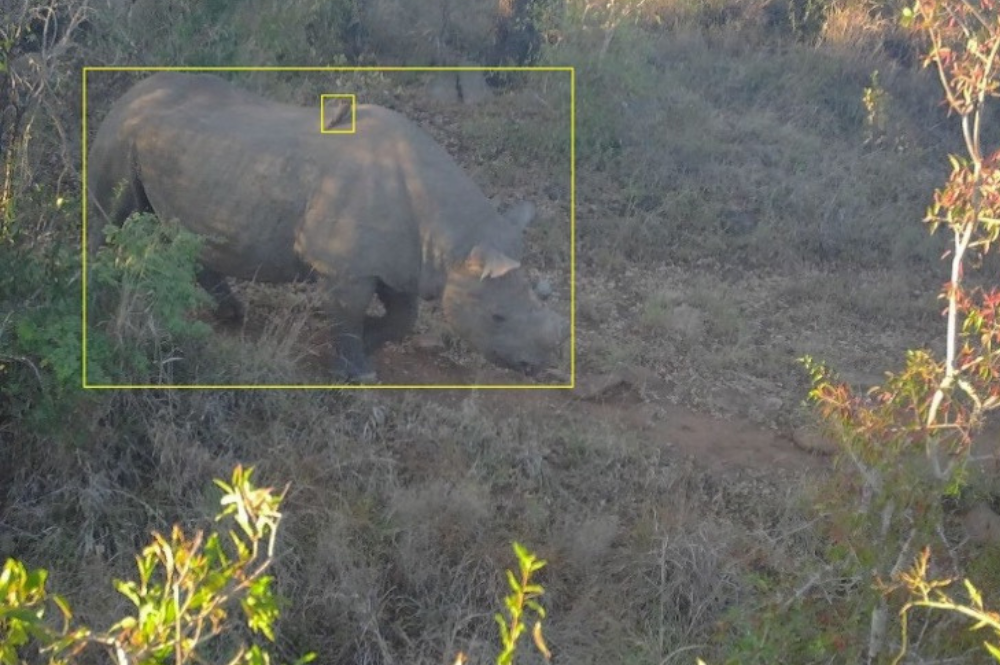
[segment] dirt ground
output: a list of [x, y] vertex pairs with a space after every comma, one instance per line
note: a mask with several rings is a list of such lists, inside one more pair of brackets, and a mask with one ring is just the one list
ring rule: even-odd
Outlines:
[[[821, 472], [829, 466], [831, 447], [814, 436], [806, 440], [788, 427], [760, 424], [745, 417], [707, 413], [676, 402], [673, 386], [651, 370], [636, 367], [603, 373], [579, 369], [574, 388], [530, 389], [397, 389], [401, 391], [418, 390], [425, 399], [459, 406], [463, 400], [476, 398], [478, 405], [500, 418], [514, 416], [539, 421], [556, 414], [595, 423], [660, 447], [670, 456], [689, 457], [701, 468], [722, 473], [744, 469], [752, 471]], [[374, 360], [381, 385], [566, 385], [569, 374], [554, 370], [532, 379], [491, 365], [463, 350], [451, 348], [433, 333], [425, 331], [400, 344], [389, 345], [376, 353]], [[308, 331], [300, 341], [300, 365], [304, 385], [328, 385], [335, 348], [321, 312], [315, 311], [309, 318]], [[217, 325], [216, 333], [251, 338], [259, 334], [263, 323], [254, 320], [252, 316], [241, 334]], [[280, 287], [271, 293], [280, 299]]]
[[[758, 470], [777, 468], [789, 471], [820, 470], [826, 466], [825, 455], [809, 453], [797, 446], [787, 434], [758, 425], [742, 418], [727, 419], [702, 413], [666, 402], [664, 393], [657, 390], [660, 383], [654, 376], [631, 376], [625, 372], [594, 376], [582, 376], [573, 390], [530, 391], [526, 390], [502, 391], [483, 400], [499, 414], [524, 414], [533, 418], [552, 412], [569, 413], [575, 418], [615, 424], [615, 429], [662, 446], [666, 452], [693, 458], [700, 467], [721, 471], [743, 468]], [[425, 377], [432, 376], [441, 383], [463, 381], [460, 371], [432, 358], [401, 358], [396, 350], [383, 354], [379, 364], [393, 367], [385, 376], [398, 376], [401, 380], [412, 381], [414, 376]], [[444, 394], [435, 394], [432, 398], [458, 400], [463, 396], [450, 391]]]

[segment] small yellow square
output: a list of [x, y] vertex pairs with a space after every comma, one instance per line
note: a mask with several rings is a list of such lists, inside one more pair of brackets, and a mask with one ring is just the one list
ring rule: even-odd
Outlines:
[[[332, 94], [320, 94], [320, 134], [352, 134], [356, 133], [356, 123], [357, 101], [355, 94], [330, 93]], [[332, 99], [340, 99], [342, 104], [346, 101], [349, 106], [351, 120], [349, 128], [345, 127], [333, 128], [338, 126], [346, 114], [344, 110], [335, 111], [336, 115], [332, 117], [327, 116], [328, 100]]]

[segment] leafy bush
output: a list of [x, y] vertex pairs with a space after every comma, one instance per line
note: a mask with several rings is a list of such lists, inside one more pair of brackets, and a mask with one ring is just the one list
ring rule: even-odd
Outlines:
[[[205, 337], [210, 327], [190, 318], [190, 312], [208, 301], [208, 296], [195, 281], [200, 239], [175, 225], [161, 224], [152, 214], [132, 216], [121, 228], [108, 227], [108, 243], [92, 261], [87, 336], [87, 370], [90, 383], [169, 383], [180, 344], [191, 344]], [[0, 261], [13, 268], [0, 275], [0, 332], [0, 411], [9, 416], [27, 416], [40, 406], [34, 422], [46, 424], [55, 411], [71, 410], [77, 402], [71, 397], [81, 384], [83, 350], [83, 318], [81, 310], [81, 260], [79, 249], [59, 240], [40, 247], [27, 242], [22, 231], [24, 225], [15, 220], [0, 239]], [[72, 206], [67, 206], [66, 218], [72, 219]]]
[[[79, 385], [81, 348], [80, 258], [78, 249], [61, 238], [40, 238], [33, 233], [40, 223], [23, 213], [10, 219], [0, 232], [0, 264], [5, 267], [0, 273], [0, 418], [25, 416], [39, 406], [44, 407], [35, 425], [46, 424], [53, 409]], [[66, 205], [59, 211], [41, 209], [47, 224], [71, 224], [76, 206]], [[25, 207], [31, 210], [40, 209], [33, 205]], [[15, 211], [12, 204], [7, 212]]]
[[[273, 591], [274, 578], [266, 573], [274, 561], [277, 531], [282, 515], [278, 510], [285, 494], [252, 485], [253, 468], [235, 467], [230, 482], [214, 481], [224, 491], [217, 519], [224, 529], [205, 535], [201, 530], [189, 536], [176, 524], [168, 536], [154, 532], [152, 542], [136, 557], [138, 580], [114, 580], [115, 589], [136, 608], [105, 631], [74, 625], [70, 603], [46, 590], [47, 570], [27, 568], [22, 562], [8, 558], [0, 572], [0, 665], [19, 665], [27, 652], [40, 654], [50, 665], [64, 665], [82, 661], [84, 652], [103, 651], [112, 663], [174, 663], [220, 662], [230, 664], [265, 665], [271, 658], [258, 639], [275, 642], [274, 627], [280, 616], [279, 601]], [[545, 589], [533, 581], [533, 575], [547, 564], [517, 542], [513, 544], [519, 572], [507, 571], [509, 593], [504, 600], [504, 612], [494, 615], [500, 631], [502, 649], [496, 659], [497, 665], [513, 665], [529, 611], [538, 617], [530, 632], [536, 648], [546, 661], [552, 658], [543, 637], [541, 623], [546, 613], [538, 601]], [[52, 607], [63, 619], [56, 628], [46, 615]], [[238, 622], [248, 629], [252, 639], [239, 638]], [[312, 661], [316, 655], [311, 653], [294, 661], [296, 665]], [[233, 616], [237, 603], [243, 616], [240, 623]], [[461, 652], [454, 661], [459, 665], [467, 661]]]
[[12, 244], [0, 246], [0, 262], [12, 268], [0, 274], [0, 307], [7, 312], [0, 324], [0, 356], [10, 362], [17, 357], [27, 365], [35, 365], [50, 372], [58, 386], [65, 387], [75, 383], [79, 376], [80, 326], [79, 254], [71, 248], [64, 245], [55, 245], [40, 253], [28, 252]]
[[[950, 155], [952, 174], [937, 191], [924, 219], [932, 231], [942, 227], [951, 232], [950, 277], [939, 296], [945, 303], [945, 357], [940, 360], [927, 350], [908, 350], [905, 367], [862, 396], [837, 379], [825, 366], [803, 359], [814, 380], [810, 395], [839, 445], [845, 463], [838, 471], [824, 507], [834, 541], [829, 553], [831, 564], [848, 573], [855, 584], [874, 589], [861, 609], [869, 616], [865, 658], [872, 662], [886, 652], [891, 618], [900, 616], [903, 653], [914, 646], [907, 631], [907, 613], [915, 606], [946, 608], [978, 619], [977, 627], [996, 626], [974, 586], [968, 583], [969, 605], [959, 606], [940, 592], [941, 583], [925, 581], [931, 547], [950, 551], [952, 568], [961, 568], [960, 548], [947, 537], [948, 510], [970, 486], [970, 455], [973, 436], [982, 426], [986, 414], [1000, 407], [1000, 293], [995, 286], [972, 286], [967, 275], [995, 245], [1000, 233], [995, 221], [1000, 213], [1000, 173], [995, 152], [985, 149], [981, 129], [987, 100], [999, 97], [1000, 65], [995, 58], [1000, 46], [1000, 29], [989, 1], [921, 0], [903, 17], [929, 38], [930, 46], [925, 63], [937, 68], [948, 106], [960, 119], [966, 155]], [[943, 637], [919, 635], [922, 656], [950, 654], [966, 645], [949, 630], [955, 617], [943, 617], [936, 623]], [[898, 600], [890, 592], [904, 585], [917, 597], [891, 612]], [[918, 549], [924, 552], [910, 574], [902, 568]], [[987, 644], [990, 654], [997, 656], [997, 647]], [[995, 578], [985, 585], [995, 589]]]
[[[903, 370], [888, 375], [883, 384], [859, 394], [824, 365], [803, 357], [814, 384], [809, 397], [839, 449], [840, 464], [818, 492], [820, 520], [829, 542], [821, 553], [822, 562], [764, 603], [763, 611], [748, 617], [742, 612], [734, 619], [731, 663], [814, 662], [836, 656], [837, 662], [883, 662], [897, 649], [896, 664], [910, 653], [918, 660], [968, 658], [984, 644], [960, 624], [963, 616], [976, 622], [972, 629], [994, 632], [984, 648], [996, 659], [997, 614], [986, 609], [991, 600], [976, 589], [998, 589], [995, 570], [968, 564], [979, 557], [967, 540], [958, 542], [952, 535], [956, 507], [975, 494], [970, 453], [974, 434], [981, 430], [986, 414], [1000, 407], [1000, 294], [993, 283], [974, 287], [969, 275], [1000, 237], [995, 220], [1000, 212], [1000, 174], [995, 149], [985, 148], [986, 101], [999, 97], [1000, 29], [989, 1], [921, 0], [904, 15], [931, 43], [925, 64], [936, 67], [951, 111], [960, 117], [965, 154], [949, 156], [953, 173], [937, 191], [924, 219], [932, 230], [942, 227], [951, 232], [950, 277], [939, 297], [945, 304], [945, 355], [939, 360], [929, 350], [908, 350]], [[952, 578], [966, 578], [966, 599], [956, 601], [944, 591]], [[873, 118], [880, 109], [875, 77], [864, 102]], [[931, 551], [950, 573], [944, 581], [928, 573]], [[943, 613], [921, 613], [921, 630], [909, 630], [914, 608], [942, 609]], [[981, 574], [974, 585], [964, 573], [974, 569]], [[916, 557], [917, 563], [908, 571], [904, 566]]]
[[177, 348], [186, 341], [196, 341], [206, 336], [210, 329], [206, 323], [190, 319], [192, 310], [209, 302], [209, 296], [196, 283], [201, 239], [176, 224], [163, 223], [153, 214], [134, 214], [121, 227], [105, 226], [106, 243], [97, 253], [90, 270], [88, 326], [88, 336], [96, 342], [88, 351], [87, 377], [91, 383], [169, 383], [173, 373], [169, 365], [180, 359]]
[[930, 551], [927, 547], [923, 549], [910, 571], [900, 573], [898, 586], [903, 587], [909, 592], [910, 598], [903, 606], [900, 613], [902, 640], [900, 651], [894, 660], [893, 665], [900, 663], [906, 655], [909, 644], [909, 613], [918, 608], [942, 610], [957, 615], [966, 617], [976, 622], [969, 631], [977, 631], [987, 628], [994, 642], [984, 641], [983, 646], [995, 662], [1000, 663], [1000, 613], [988, 609], [984, 604], [982, 593], [967, 578], [963, 581], [968, 600], [956, 600], [945, 590], [955, 580], [949, 579], [929, 579], [928, 570]]
[[[119, 62], [153, 66], [232, 66], [236, 64], [271, 66], [323, 65], [345, 56], [353, 63], [361, 54], [364, 48], [359, 30], [358, 0], [303, 0], [291, 3], [280, 0], [257, 0], [250, 6], [229, 0], [192, 1], [182, 0], [168, 4], [155, 0], [137, 0], [115, 6], [94, 17], [102, 48], [112, 51]], [[150, 25], [160, 26], [156, 31], [147, 30]]]
[[[206, 535], [200, 531], [188, 536], [176, 525], [168, 537], [154, 532], [152, 541], [137, 558], [138, 580], [115, 580], [115, 588], [135, 606], [135, 611], [104, 631], [74, 625], [70, 604], [46, 590], [47, 570], [28, 570], [21, 562], [8, 558], [0, 574], [0, 663], [6, 665], [22, 664], [27, 647], [34, 647], [51, 665], [81, 662], [85, 651], [104, 651], [109, 662], [142, 664], [207, 662], [260, 665], [271, 662], [268, 652], [260, 645], [258, 635], [273, 643], [274, 625], [279, 617], [278, 600], [272, 590], [273, 578], [265, 573], [273, 562], [276, 533], [282, 516], [278, 510], [283, 497], [269, 488], [256, 488], [251, 482], [253, 470], [236, 466], [230, 483], [215, 481], [224, 492], [217, 521], [225, 520], [225, 531]], [[242, 613], [242, 621], [253, 637], [249, 643], [234, 636], [237, 623], [231, 615], [237, 603]], [[62, 627], [54, 628], [45, 615], [52, 605], [62, 616]], [[313, 653], [296, 660], [296, 665], [313, 660]]]
[[532, 630], [532, 636], [536, 647], [547, 661], [552, 657], [542, 636], [541, 620], [545, 617], [544, 609], [537, 600], [544, 591], [542, 586], [531, 582], [533, 574], [545, 566], [546, 562], [541, 560], [521, 545], [515, 542], [513, 548], [519, 564], [519, 573], [515, 575], [512, 571], [507, 570], [507, 577], [510, 593], [505, 599], [506, 618], [502, 613], [495, 614], [495, 619], [500, 629], [501, 641], [503, 648], [497, 659], [497, 665], [512, 665], [516, 654], [518, 641], [525, 630], [525, 616], [528, 610], [532, 612], [538, 617]]

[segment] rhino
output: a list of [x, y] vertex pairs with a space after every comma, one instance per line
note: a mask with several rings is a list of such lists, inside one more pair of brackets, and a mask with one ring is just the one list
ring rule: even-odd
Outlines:
[[[545, 307], [533, 290], [521, 264], [523, 230], [534, 218], [534, 206], [522, 201], [502, 216], [482, 191], [440, 145], [404, 115], [376, 105], [357, 105], [355, 133], [320, 134], [319, 108], [303, 108], [261, 98], [214, 75], [161, 72], [141, 80], [113, 105], [98, 129], [88, 155], [89, 249], [93, 252], [103, 241], [102, 226], [122, 223], [134, 211], [152, 212], [204, 237], [198, 281], [215, 299], [219, 316], [242, 317], [244, 309], [227, 284], [227, 277], [274, 283], [321, 280], [338, 352], [332, 369], [338, 380], [364, 383], [376, 381], [370, 354], [384, 343], [403, 339], [414, 327], [420, 299], [439, 300], [446, 321], [459, 337], [494, 363], [532, 374], [545, 367], [568, 337], [568, 321]], [[384, 316], [366, 315], [375, 296], [384, 305]]]

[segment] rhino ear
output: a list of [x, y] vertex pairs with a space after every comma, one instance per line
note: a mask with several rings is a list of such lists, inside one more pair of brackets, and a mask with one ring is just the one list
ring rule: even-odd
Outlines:
[[513, 270], [519, 268], [521, 264], [500, 251], [488, 245], [477, 245], [470, 253], [464, 265], [472, 272], [479, 274], [481, 279], [502, 277]]
[[536, 207], [529, 201], [521, 201], [508, 209], [502, 216], [517, 229], [522, 232], [535, 218], [536, 214]]

